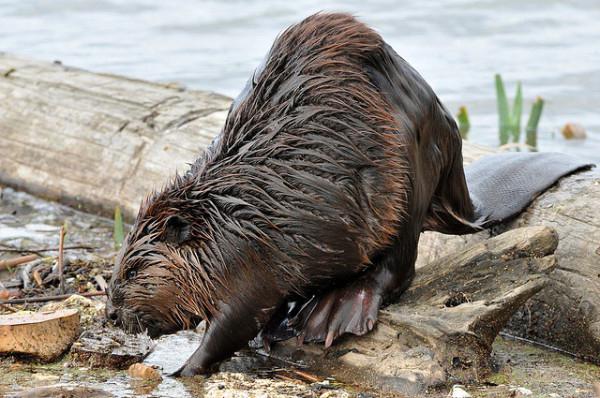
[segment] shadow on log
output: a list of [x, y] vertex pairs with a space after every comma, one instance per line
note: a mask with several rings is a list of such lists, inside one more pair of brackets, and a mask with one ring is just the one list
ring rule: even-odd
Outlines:
[[[420, 394], [428, 387], [446, 383], [478, 381], [491, 370], [490, 355], [492, 342], [509, 319], [520, 306], [544, 287], [548, 281], [548, 275], [557, 264], [553, 254], [559, 240], [554, 230], [546, 227], [527, 227], [513, 230], [486, 241], [475, 244], [459, 252], [442, 258], [420, 269], [412, 286], [402, 297], [400, 302], [381, 311], [378, 325], [374, 332], [359, 338], [346, 338], [327, 352], [318, 345], [297, 346], [290, 342], [274, 347], [275, 355], [300, 356], [309, 362], [320, 362], [319, 357], [336, 358], [344, 365], [354, 368], [354, 373], [366, 378], [368, 382], [405, 394], [413, 395]], [[332, 360], [330, 366], [335, 367], [337, 362]]]

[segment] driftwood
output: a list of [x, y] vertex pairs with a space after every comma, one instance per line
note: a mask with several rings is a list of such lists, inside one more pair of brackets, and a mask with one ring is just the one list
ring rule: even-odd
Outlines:
[[556, 251], [558, 266], [551, 276], [551, 282], [545, 290], [528, 301], [509, 322], [508, 331], [512, 334], [551, 345], [596, 363], [600, 363], [600, 171], [596, 168], [561, 180], [557, 185], [538, 197], [526, 211], [513, 221], [489, 231], [459, 237], [427, 232], [421, 238], [417, 266], [423, 266], [470, 243], [482, 241], [505, 230], [531, 225], [545, 225], [554, 228], [560, 237], [560, 242]]
[[[59, 65], [25, 60], [0, 54], [0, 183], [10, 185], [81, 208], [111, 214], [115, 205], [120, 204], [129, 220], [134, 216], [141, 200], [148, 191], [163, 184], [177, 170], [184, 170], [187, 163], [193, 161], [221, 128], [231, 99], [213, 93], [187, 90], [173, 84], [157, 84], [112, 75], [92, 73]], [[536, 200], [527, 212], [506, 228], [524, 225], [552, 225], [561, 238], [557, 252], [558, 268], [552, 275], [553, 282], [547, 292], [536, 296], [510, 323], [512, 330], [597, 359], [600, 343], [600, 271], [600, 213], [596, 208], [600, 202], [600, 178], [597, 170], [566, 178], [556, 187]], [[466, 237], [445, 237], [438, 234], [424, 234], [420, 248], [419, 263], [424, 265], [471, 242], [477, 242], [489, 237], [489, 232]], [[490, 151], [465, 142], [464, 157], [467, 162]]]
[[200, 153], [222, 126], [230, 101], [227, 97], [213, 93], [187, 90], [175, 85], [153, 83], [106, 74], [95, 74], [57, 64], [40, 63], [0, 54], [0, 183], [13, 186], [47, 198], [58, 200], [78, 208], [111, 213], [117, 204], [124, 208], [130, 219], [137, 210], [140, 201], [150, 189], [160, 186], [176, 169], [181, 170]]
[[321, 362], [321, 357], [337, 358], [353, 369], [352, 374], [365, 378], [364, 382], [378, 384], [382, 387], [410, 395], [420, 394], [428, 387], [446, 383], [450, 381], [461, 382], [479, 381], [491, 371], [491, 344], [507, 321], [520, 306], [544, 287], [556, 263], [553, 253], [558, 243], [558, 238], [554, 230], [546, 227], [530, 227], [510, 231], [442, 258], [421, 268], [409, 290], [402, 297], [400, 302], [380, 311], [380, 318], [375, 331], [360, 338], [347, 338], [332, 347], [331, 352], [324, 352], [321, 345], [296, 346], [288, 343], [274, 349], [275, 355], [293, 355], [298, 359], [300, 350], [308, 361]]
[[126, 369], [131, 365], [141, 361], [150, 353], [154, 346], [154, 344], [148, 336], [143, 334], [135, 335], [127, 334], [122, 330], [109, 327], [96, 327], [84, 332], [72, 346], [70, 352], [71, 359], [76, 363], [80, 365], [92, 368], [97, 368]]

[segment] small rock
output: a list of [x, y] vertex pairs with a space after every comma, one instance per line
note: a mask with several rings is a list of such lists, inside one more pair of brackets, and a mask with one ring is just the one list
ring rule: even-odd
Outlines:
[[142, 361], [154, 347], [154, 342], [145, 334], [131, 335], [126, 333], [121, 329], [107, 326], [100, 328], [91, 328], [86, 330], [73, 345], [70, 351], [71, 359], [75, 364], [93, 368], [127, 369], [132, 364], [137, 363]]
[[575, 123], [566, 123], [561, 130], [563, 136], [567, 139], [585, 139], [587, 136], [586, 132], [583, 126], [579, 124]]
[[59, 380], [61, 376], [56, 375], [46, 374], [42, 374], [36, 373], [31, 376], [33, 380], [37, 381], [48, 382], [54, 382]]
[[526, 388], [522, 387], [518, 387], [514, 389], [512, 389], [511, 397], [522, 397], [532, 395], [532, 391]]
[[158, 381], [162, 380], [162, 376], [158, 370], [150, 366], [141, 363], [137, 363], [130, 366], [128, 370], [129, 376], [133, 378], [142, 378], [142, 379]]
[[448, 395], [448, 397], [453, 398], [471, 398], [471, 394], [469, 394], [465, 389], [464, 391], [464, 386], [460, 385], [454, 385]]

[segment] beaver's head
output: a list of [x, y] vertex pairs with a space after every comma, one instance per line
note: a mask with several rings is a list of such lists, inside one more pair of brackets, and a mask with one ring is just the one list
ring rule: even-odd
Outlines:
[[109, 287], [106, 311], [107, 318], [130, 332], [139, 332], [146, 330], [153, 337], [196, 326], [200, 320], [207, 319], [212, 306], [212, 282], [206, 271], [207, 255], [210, 251], [210, 243], [201, 229], [201, 216], [194, 211], [193, 201], [167, 190], [149, 197], [142, 207], [132, 229], [126, 238], [117, 259]]

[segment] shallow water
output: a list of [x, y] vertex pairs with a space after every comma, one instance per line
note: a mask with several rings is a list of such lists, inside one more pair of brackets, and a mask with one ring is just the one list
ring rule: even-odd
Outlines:
[[[233, 96], [239, 91], [278, 33], [287, 26], [318, 10], [340, 10], [352, 12], [377, 29], [396, 50], [419, 70], [454, 113], [460, 105], [466, 104], [471, 114], [471, 141], [493, 145], [497, 144], [495, 97], [492, 74], [499, 72], [503, 74], [512, 98], [517, 79], [523, 82], [527, 116], [530, 101], [538, 94], [547, 100], [540, 127], [539, 145], [541, 150], [558, 150], [577, 154], [594, 161], [600, 161], [600, 5], [597, 0], [568, 1], [558, 0], [439, 0], [419, 2], [381, 0], [336, 2], [309, 0], [282, 2], [271, 0], [222, 1], [78, 0], [56, 0], [50, 1], [14, 0], [0, 2], [0, 50], [46, 60], [59, 59], [68, 64], [98, 71], [106, 71], [153, 80], [181, 82], [193, 88], [213, 90]], [[569, 121], [579, 122], [588, 130], [588, 140], [567, 142], [559, 133], [560, 126]]]

